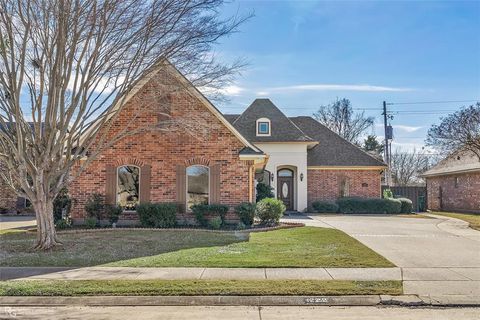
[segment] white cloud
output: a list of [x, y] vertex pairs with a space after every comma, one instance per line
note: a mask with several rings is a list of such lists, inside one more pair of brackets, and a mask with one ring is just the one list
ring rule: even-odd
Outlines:
[[267, 91], [259, 91], [255, 93], [257, 94], [255, 95], [260, 96], [267, 96], [271, 93]]
[[[411, 133], [421, 129], [425, 127], [421, 126], [416, 126], [400, 125], [394, 124], [392, 125], [395, 132], [397, 130], [403, 131], [409, 133]], [[383, 124], [376, 124], [376, 127], [381, 129], [385, 128]]]
[[220, 89], [220, 91], [221, 93], [228, 96], [239, 96], [243, 91], [244, 93], [245, 89], [236, 85], [231, 85]]
[[384, 86], [379, 86], [364, 84], [304, 84], [302, 85], [296, 85], [277, 87], [266, 89], [272, 91], [352, 91], [375, 92], [399, 92], [414, 91], [410, 88], [390, 87]]
[[409, 133], [414, 132], [423, 128], [422, 126], [416, 126], [398, 125], [393, 125], [394, 130], [395, 129], [398, 129]]

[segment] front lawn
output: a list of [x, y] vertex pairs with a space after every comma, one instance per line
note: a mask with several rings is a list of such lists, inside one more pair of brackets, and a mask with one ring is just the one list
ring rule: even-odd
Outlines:
[[329, 281], [313, 280], [179, 280], [96, 280], [82, 281], [78, 280], [68, 281], [59, 280], [45, 281], [29, 280], [25, 281], [6, 281], [0, 282], [0, 296], [67, 296], [90, 295], [161, 295], [165, 296], [178, 295], [356, 295], [379, 294], [397, 295], [402, 294], [402, 286], [401, 281], [345, 281], [333, 280]]
[[459, 219], [468, 222], [470, 227], [473, 229], [478, 230], [480, 231], [480, 214], [459, 213], [445, 212], [431, 212], [432, 214], [450, 217]]
[[203, 231], [147, 230], [116, 230], [101, 232], [70, 233], [62, 234], [60, 238], [64, 243], [64, 248], [48, 252], [36, 252], [31, 249], [35, 235], [30, 233], [17, 233], [0, 235], [0, 266], [68, 266], [75, 267], [101, 265], [139, 267], [393, 267], [392, 263], [341, 231], [333, 229], [310, 227], [300, 227], [266, 232], [251, 233], [249, 241], [242, 241], [236, 238], [233, 233], [216, 233]]

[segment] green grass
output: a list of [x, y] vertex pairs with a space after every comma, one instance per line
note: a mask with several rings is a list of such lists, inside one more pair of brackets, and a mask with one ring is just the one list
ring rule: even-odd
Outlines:
[[468, 222], [470, 227], [473, 229], [478, 230], [480, 231], [480, 214], [459, 213], [447, 212], [430, 212], [433, 214], [450, 217], [459, 219]]
[[124, 230], [89, 233], [76, 233], [62, 234], [60, 239], [64, 241], [64, 248], [50, 252], [37, 252], [30, 249], [34, 235], [26, 234], [9, 234], [0, 236], [1, 245], [0, 266], [70, 266], [74, 267], [100, 265], [139, 267], [393, 267], [392, 263], [341, 231], [333, 229], [310, 227], [301, 227], [264, 232], [251, 233], [249, 241], [240, 241], [231, 233], [216, 233], [200, 231], [186, 231], [164, 230], [160, 231]]
[[315, 280], [152, 280], [114, 280], [110, 281], [98, 280], [82, 281], [78, 280], [70, 281], [57, 280], [51, 281], [42, 281], [28, 280], [26, 281], [6, 281], [0, 282], [0, 296], [67, 296], [90, 295], [162, 295], [166, 296], [173, 295], [353, 295], [382, 294], [397, 295], [402, 294], [402, 286], [401, 281], [345, 281], [333, 280], [329, 281]]

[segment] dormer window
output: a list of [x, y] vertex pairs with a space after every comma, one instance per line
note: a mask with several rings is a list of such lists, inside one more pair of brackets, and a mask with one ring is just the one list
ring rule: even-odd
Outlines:
[[271, 134], [271, 123], [269, 119], [265, 118], [261, 118], [256, 121], [256, 135], [259, 136], [270, 136]]

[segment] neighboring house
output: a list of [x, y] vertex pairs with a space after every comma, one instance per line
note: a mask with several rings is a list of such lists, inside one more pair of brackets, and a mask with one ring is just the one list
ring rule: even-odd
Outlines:
[[[190, 222], [194, 219], [188, 208], [195, 203], [221, 203], [232, 207], [242, 202], [254, 202], [256, 178], [272, 186], [277, 197], [283, 200], [289, 210], [304, 211], [314, 200], [334, 200], [341, 196], [380, 197], [381, 189], [381, 173], [386, 165], [345, 140], [310, 117], [286, 117], [269, 99], [257, 99], [240, 115], [224, 115], [171, 65], [167, 63], [141, 80], [126, 98], [126, 104], [118, 116], [110, 121], [107, 131], [109, 135], [124, 129], [133, 130], [154, 125], [168, 113], [171, 121], [189, 121], [185, 125], [189, 130], [178, 129], [169, 131], [150, 131], [136, 134], [124, 138], [102, 153], [69, 187], [70, 194], [75, 200], [71, 215], [75, 222], [81, 222], [85, 217], [84, 207], [88, 198], [95, 193], [103, 194], [107, 204], [118, 204], [127, 209], [121, 217], [124, 223], [136, 219], [135, 206], [143, 202], [173, 202], [179, 205], [178, 222]], [[230, 212], [226, 219], [234, 219]]]
[[427, 171], [422, 176], [426, 179], [428, 198], [428, 209], [433, 210], [447, 211], [470, 212], [480, 213], [480, 160], [473, 152], [461, 151], [452, 154]]

